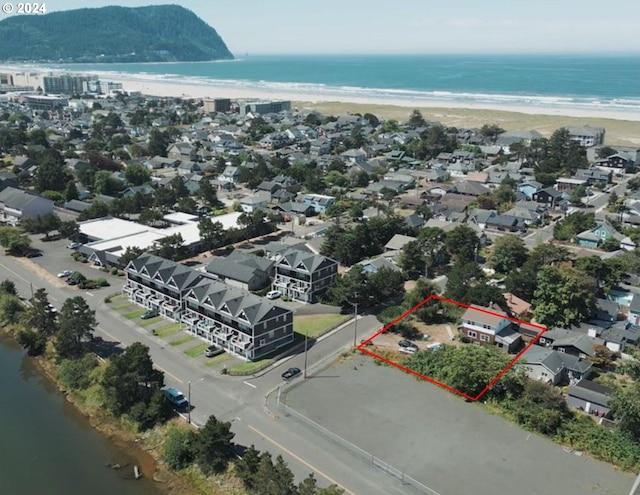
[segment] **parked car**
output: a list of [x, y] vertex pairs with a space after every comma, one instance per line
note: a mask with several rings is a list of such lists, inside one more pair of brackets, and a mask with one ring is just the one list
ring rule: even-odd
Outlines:
[[374, 345], [372, 341], [370, 340], [363, 339], [359, 342], [365, 346], [370, 346]]
[[63, 278], [68, 277], [72, 275], [72, 271], [70, 270], [63, 270], [63, 271], [58, 273], [57, 276], [59, 278]]
[[418, 350], [418, 348], [416, 347], [399, 347], [399, 352], [405, 353], [408, 354], [415, 354]]
[[149, 310], [141, 315], [140, 318], [143, 320], [145, 320], [153, 318], [159, 316], [159, 312], [156, 310]]
[[291, 367], [293, 368], [290, 368], [282, 374], [282, 379], [285, 380], [289, 380], [293, 378], [301, 373], [300, 369], [295, 367]]
[[266, 295], [267, 299], [271, 299], [271, 300], [279, 298], [282, 295], [280, 291], [276, 290], [272, 290], [274, 291], [269, 291]]
[[224, 353], [224, 349], [221, 348], [215, 345], [211, 345], [205, 349], [205, 356], [209, 358], [214, 357], [218, 355], [220, 355]]
[[186, 407], [188, 404], [188, 402], [182, 393], [178, 390], [171, 387], [164, 390], [165, 396], [169, 402], [177, 408], [181, 409]]
[[40, 251], [34, 250], [26, 253], [25, 256], [27, 258], [32, 258], [39, 257], [43, 256], [43, 253]]
[[82, 244], [78, 242], [71, 242], [71, 243], [67, 245], [67, 249], [73, 249], [73, 250], [77, 249], [82, 246]]
[[417, 350], [418, 348], [418, 346], [414, 343], [410, 341], [406, 340], [402, 340], [397, 344], [402, 348], [413, 348]]

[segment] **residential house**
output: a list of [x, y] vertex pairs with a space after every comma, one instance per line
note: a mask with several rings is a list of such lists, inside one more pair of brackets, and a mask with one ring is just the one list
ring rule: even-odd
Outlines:
[[574, 175], [574, 178], [577, 179], [585, 180], [587, 185], [591, 186], [596, 185], [600, 187], [605, 187], [612, 183], [613, 170], [603, 170], [596, 168], [591, 168], [589, 169], [577, 169]]
[[493, 214], [486, 221], [486, 228], [492, 230], [511, 232], [526, 231], [526, 223], [521, 219], [503, 214]]
[[401, 251], [406, 244], [413, 241], [417, 240], [417, 238], [400, 234], [395, 234], [387, 243], [384, 247], [384, 252], [388, 253], [395, 251]]
[[640, 294], [634, 294], [631, 300], [627, 316], [627, 321], [633, 325], [640, 325]]
[[330, 153], [332, 148], [332, 144], [330, 140], [325, 138], [318, 138], [311, 141], [309, 151], [310, 155], [315, 156], [319, 156], [326, 155]]
[[227, 165], [224, 170], [223, 173], [218, 176], [219, 183], [224, 184], [234, 185], [239, 183], [240, 171], [238, 167]]
[[167, 158], [175, 160], [186, 161], [195, 161], [197, 158], [197, 149], [190, 144], [185, 142], [181, 142], [170, 145], [167, 149]]
[[625, 172], [635, 168], [636, 164], [635, 160], [626, 155], [619, 153], [615, 154], [605, 158], [599, 159], [595, 162], [596, 166], [603, 169], [614, 170], [621, 172]]
[[63, 207], [68, 210], [76, 213], [80, 213], [90, 208], [91, 204], [86, 202], [73, 199], [75, 200], [70, 200], [64, 203]]
[[367, 274], [373, 274], [378, 273], [382, 268], [386, 269], [401, 272], [401, 268], [384, 256], [382, 255], [375, 258], [364, 260], [357, 264], [363, 267], [363, 272]]
[[582, 126], [580, 127], [568, 127], [569, 137], [572, 141], [576, 141], [583, 147], [587, 148], [603, 144], [605, 133], [605, 129], [601, 127]]
[[[586, 335], [570, 330], [570, 334], [563, 338], [555, 339], [549, 346], [555, 350], [571, 355], [580, 357], [584, 359], [595, 356], [595, 347], [599, 345], [604, 347], [605, 341], [597, 337]], [[556, 335], [551, 331], [547, 331], [540, 340], [544, 338], [547, 342]]]
[[54, 212], [54, 202], [52, 201], [13, 187], [7, 187], [0, 192], [0, 223], [12, 225], [18, 225], [22, 219], [50, 213]]
[[293, 311], [277, 305], [272, 302], [215, 280], [202, 272], [153, 255], [144, 254], [126, 266], [127, 281], [123, 289], [132, 301], [146, 308], [158, 310], [162, 316], [184, 323], [187, 331], [238, 356], [251, 360], [255, 360], [293, 342]]
[[551, 209], [555, 209], [567, 204], [568, 196], [566, 193], [557, 190], [552, 187], [548, 187], [535, 192], [532, 195], [532, 200], [546, 205]]
[[593, 365], [590, 361], [572, 355], [559, 352], [551, 349], [533, 345], [523, 354], [521, 360], [515, 365], [524, 369], [528, 378], [552, 385], [556, 385], [568, 382], [573, 383], [588, 377], [593, 370]]
[[144, 184], [139, 186], [131, 186], [127, 188], [122, 192], [122, 196], [127, 197], [132, 197], [137, 194], [146, 195], [152, 195], [156, 192], [150, 184]]
[[252, 213], [257, 210], [262, 209], [267, 207], [267, 201], [256, 196], [246, 196], [240, 200], [240, 205], [243, 211], [247, 213]]
[[318, 214], [323, 214], [335, 201], [335, 197], [317, 194], [307, 194], [302, 198], [302, 202], [309, 205], [313, 207], [314, 211]]
[[528, 302], [509, 292], [505, 292], [504, 295], [505, 300], [510, 313], [515, 317], [520, 319], [525, 318], [529, 319], [532, 315], [532, 305]]
[[518, 207], [516, 206], [505, 212], [504, 212], [503, 216], [507, 217], [511, 217], [516, 219], [528, 226], [540, 224], [544, 218], [544, 214], [525, 208]]
[[244, 253], [238, 250], [234, 250], [227, 257], [217, 257], [207, 265], [206, 272], [212, 275], [217, 279], [229, 285], [238, 287], [244, 290], [253, 291], [259, 290], [269, 285], [270, 281], [270, 275], [273, 271], [274, 261], [253, 255]]
[[598, 248], [602, 242], [613, 238], [620, 243], [620, 247], [625, 250], [628, 251], [635, 249], [636, 245], [629, 237], [619, 233], [606, 219], [597, 223], [596, 227], [582, 232], [577, 235], [577, 241], [580, 246], [591, 248]]
[[462, 323], [458, 329], [460, 333], [466, 336], [471, 342], [481, 345], [490, 344], [494, 344], [508, 352], [514, 352], [521, 346], [522, 342], [521, 336], [513, 329], [512, 322], [504, 312], [497, 310], [476, 306], [471, 306], [465, 312], [462, 317]]
[[0, 192], [8, 187], [18, 188], [18, 183], [17, 176], [10, 170], [6, 169], [2, 169], [0, 172]]
[[592, 414], [601, 417], [608, 417], [611, 409], [609, 403], [614, 391], [611, 389], [600, 384], [586, 379], [582, 379], [577, 383], [571, 386], [567, 393], [566, 399], [569, 406], [581, 410], [588, 414]]
[[561, 192], [565, 192], [570, 194], [577, 189], [582, 186], [586, 186], [588, 181], [584, 179], [570, 178], [564, 177], [560, 177], [556, 179], [556, 187], [557, 191]]
[[297, 301], [308, 303], [315, 303], [320, 295], [325, 292], [337, 276], [338, 262], [330, 258], [295, 249], [288, 249], [277, 256], [275, 267], [275, 276], [272, 286], [272, 290], [279, 290], [285, 296]]
[[279, 203], [275, 205], [272, 209], [277, 212], [280, 212], [284, 214], [285, 220], [291, 220], [295, 216], [299, 216], [310, 217], [316, 215], [314, 208], [309, 204], [293, 201], [286, 201], [288, 202]]
[[347, 162], [353, 164], [366, 162], [367, 158], [367, 154], [365, 150], [361, 149], [350, 149], [340, 154], [340, 157]]
[[491, 190], [487, 187], [477, 182], [468, 182], [465, 181], [456, 183], [450, 191], [461, 195], [477, 197], [490, 194]]

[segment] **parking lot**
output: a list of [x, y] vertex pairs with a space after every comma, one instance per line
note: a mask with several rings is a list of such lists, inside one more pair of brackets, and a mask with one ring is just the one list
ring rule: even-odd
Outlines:
[[540, 495], [627, 494], [633, 482], [633, 476], [618, 472], [607, 464], [571, 453], [543, 438], [520, 429], [517, 425], [488, 413], [481, 405], [469, 403], [438, 387], [387, 366], [375, 364], [371, 358], [359, 355], [332, 366], [287, 392], [286, 401], [289, 406], [324, 427], [411, 476], [442, 495], [457, 495], [467, 493], [479, 495], [513, 494]]

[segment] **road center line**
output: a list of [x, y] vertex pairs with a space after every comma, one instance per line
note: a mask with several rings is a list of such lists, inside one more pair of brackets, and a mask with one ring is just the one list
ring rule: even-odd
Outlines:
[[248, 428], [259, 435], [272, 444], [295, 459], [309, 469], [323, 477], [331, 483], [336, 485], [344, 490], [348, 494], [353, 495], [357, 495], [355, 493], [349, 490], [343, 486], [321, 471], [317, 469], [307, 462], [277, 442], [258, 430], [254, 427], [252, 425], [248, 425]]
[[154, 363], [154, 367], [160, 371], [161, 371], [172, 378], [180, 383], [184, 384], [184, 381], [180, 379], [160, 366]]
[[246, 381], [243, 381], [244, 384], [249, 386], [255, 389], [257, 388], [257, 386], [253, 384]]
[[85, 291], [86, 294], [92, 297], [94, 296], [94, 294], [87, 291], [86, 293]]

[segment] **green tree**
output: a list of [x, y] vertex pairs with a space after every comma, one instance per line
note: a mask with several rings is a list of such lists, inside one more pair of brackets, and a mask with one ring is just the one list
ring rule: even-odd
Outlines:
[[163, 446], [163, 458], [171, 470], [179, 470], [187, 468], [194, 462], [196, 454], [196, 447], [198, 439], [196, 433], [191, 429], [172, 427], [167, 434]]
[[149, 154], [153, 156], [158, 156], [167, 157], [167, 151], [170, 141], [170, 136], [166, 131], [162, 131], [154, 128], [150, 131], [148, 145]]
[[480, 129], [480, 134], [489, 140], [493, 143], [495, 143], [499, 135], [506, 131], [496, 124], [484, 124]]
[[544, 325], [549, 325], [565, 327], [588, 320], [593, 315], [595, 308], [595, 290], [593, 281], [580, 271], [570, 267], [562, 266], [555, 267], [551, 266], [541, 267], [537, 280], [537, 287], [534, 293], [534, 313], [537, 321]]
[[111, 357], [105, 369], [102, 379], [102, 383], [104, 394], [105, 406], [107, 410], [117, 415], [128, 412], [136, 403], [149, 401], [154, 390], [158, 390], [164, 386], [164, 373], [153, 368], [153, 363], [149, 354], [149, 348], [139, 342], [135, 342], [124, 350], [121, 354]]
[[45, 234], [45, 237], [48, 238], [51, 231], [57, 230], [60, 228], [61, 222], [59, 217], [53, 213], [46, 213], [48, 214], [38, 215], [34, 217], [28, 217], [23, 220], [21, 224], [24, 229], [31, 233]]
[[77, 359], [84, 355], [84, 342], [91, 339], [97, 325], [95, 317], [95, 311], [90, 308], [85, 300], [81, 295], [75, 297], [66, 299], [61, 309], [59, 317], [59, 326], [55, 342], [55, 347], [59, 359]]
[[67, 183], [67, 179], [64, 170], [64, 159], [56, 150], [47, 150], [38, 155], [36, 159], [37, 169], [35, 175], [34, 185], [39, 192], [50, 190], [53, 191], [64, 191]]
[[135, 162], [130, 164], [125, 168], [124, 175], [125, 178], [128, 183], [134, 186], [139, 186], [146, 183], [150, 180], [151, 175], [149, 170], [141, 164]]
[[55, 313], [51, 311], [51, 306], [46, 289], [40, 288], [35, 291], [33, 297], [30, 301], [31, 305], [27, 311], [27, 325], [33, 328], [46, 337], [52, 336], [57, 331], [57, 318]]
[[532, 380], [527, 380], [525, 384], [522, 396], [515, 403], [515, 418], [517, 422], [530, 430], [536, 431], [546, 435], [555, 435], [565, 422], [571, 419], [572, 415], [563, 396], [554, 387]]
[[17, 296], [6, 293], [0, 293], [0, 322], [6, 324], [14, 324], [18, 322], [24, 310], [21, 300]]
[[181, 176], [177, 176], [172, 179], [170, 183], [176, 199], [179, 200], [179, 199], [189, 197], [190, 193], [184, 182], [183, 178]]
[[65, 189], [65, 197], [66, 201], [77, 200], [79, 199], [79, 193], [76, 186], [75, 182], [72, 180], [67, 183], [67, 185]]
[[178, 233], [156, 240], [153, 251], [159, 256], [163, 258], [175, 261], [181, 260], [185, 252], [184, 241], [180, 233]]
[[203, 472], [208, 475], [214, 473], [219, 473], [225, 470], [229, 462], [234, 456], [234, 446], [233, 441], [234, 433], [231, 432], [231, 423], [219, 421], [215, 416], [211, 415], [208, 419], [204, 427], [200, 430], [196, 444], [196, 461]]
[[224, 241], [226, 236], [223, 225], [219, 222], [213, 222], [210, 217], [204, 217], [199, 220], [198, 225], [199, 233], [204, 250], [210, 250], [221, 246]]
[[125, 251], [118, 260], [118, 262], [121, 266], [125, 267], [132, 261], [137, 258], [144, 253], [144, 250], [138, 247], [134, 246], [128, 246]]
[[235, 472], [242, 482], [247, 490], [251, 492], [257, 487], [255, 478], [259, 468], [261, 458], [260, 453], [253, 444], [244, 452], [241, 458], [234, 463], [234, 468]]
[[616, 154], [617, 150], [609, 146], [603, 146], [602, 148], [598, 149], [596, 155], [598, 159], [608, 158], [608, 157]]
[[15, 296], [19, 295], [18, 294], [17, 291], [15, 284], [12, 280], [8, 279], [6, 279], [1, 282], [0, 283], [0, 294]]
[[80, 232], [78, 223], [74, 220], [69, 220], [67, 221], [61, 221], [58, 230], [61, 236], [70, 240], [75, 240]]
[[493, 243], [489, 257], [489, 261], [496, 271], [502, 273], [509, 273], [523, 265], [527, 259], [528, 253], [523, 240], [519, 237], [509, 234], [498, 238]]
[[636, 442], [640, 441], [640, 386], [638, 382], [634, 382], [633, 384], [627, 387], [621, 387], [617, 388], [609, 403], [611, 410], [619, 429], [630, 436]]
[[111, 196], [115, 196], [119, 191], [122, 187], [122, 182], [112, 177], [112, 173], [107, 170], [100, 170], [95, 173], [93, 186], [95, 194], [101, 194]]
[[207, 178], [204, 178], [199, 184], [198, 196], [203, 202], [206, 206], [213, 207], [218, 204], [217, 194], [215, 189]]
[[592, 228], [596, 226], [595, 217], [594, 213], [579, 212], [575, 212], [568, 215], [561, 221], [556, 223], [553, 231], [554, 239], [562, 241], [568, 241], [574, 238], [578, 234], [584, 231]]
[[471, 262], [463, 264], [455, 264], [448, 276], [445, 294], [445, 296], [449, 299], [457, 301], [464, 301], [467, 299], [466, 295], [472, 285], [483, 279], [483, 274], [475, 262]]
[[424, 127], [426, 124], [426, 122], [420, 111], [418, 109], [414, 109], [411, 114], [409, 118], [408, 125], [414, 128], [420, 127]]
[[6, 254], [14, 256], [20, 256], [25, 254], [28, 250], [31, 244], [31, 240], [27, 234], [21, 229], [14, 227], [0, 227], [0, 245], [5, 248]]
[[103, 201], [98, 200], [94, 200], [89, 208], [83, 211], [78, 217], [78, 221], [83, 221], [95, 218], [101, 218], [109, 215], [109, 206]]
[[446, 233], [445, 244], [446, 248], [449, 253], [454, 259], [457, 264], [463, 264], [475, 260], [476, 251], [479, 246], [479, 239], [475, 231], [465, 223]]

